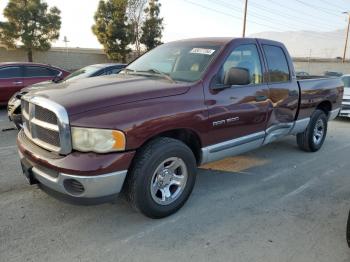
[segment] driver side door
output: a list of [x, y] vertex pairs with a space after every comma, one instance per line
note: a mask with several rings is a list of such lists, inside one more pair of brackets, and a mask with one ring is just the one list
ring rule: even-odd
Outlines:
[[[269, 100], [269, 89], [264, 77], [265, 71], [262, 60], [261, 52], [255, 41], [251, 43], [236, 44], [225, 60], [210, 87], [205, 90], [206, 105], [208, 106], [209, 122], [209, 133], [210, 146], [204, 149], [204, 157], [206, 162], [214, 161], [225, 157], [242, 153], [261, 146], [265, 137], [265, 132], [269, 111], [271, 107]], [[228, 73], [231, 68], [237, 68], [249, 71], [249, 84], [239, 85], [229, 85], [225, 83]], [[226, 86], [223, 88], [214, 88], [221, 85]]]

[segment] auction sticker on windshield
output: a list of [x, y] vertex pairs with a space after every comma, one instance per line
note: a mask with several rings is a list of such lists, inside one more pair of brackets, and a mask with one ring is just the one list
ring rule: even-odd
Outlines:
[[189, 52], [195, 54], [211, 55], [216, 51], [212, 49], [198, 48], [194, 48]]

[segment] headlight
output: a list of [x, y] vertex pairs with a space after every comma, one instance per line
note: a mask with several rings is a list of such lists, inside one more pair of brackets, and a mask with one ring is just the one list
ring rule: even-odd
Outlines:
[[90, 152], [103, 153], [119, 151], [125, 150], [126, 141], [124, 133], [120, 131], [115, 130], [99, 129], [72, 127], [71, 129], [72, 137], [72, 141], [73, 149], [84, 152]]

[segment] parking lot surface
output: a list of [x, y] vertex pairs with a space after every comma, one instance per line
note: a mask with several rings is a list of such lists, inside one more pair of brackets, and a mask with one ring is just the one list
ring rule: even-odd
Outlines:
[[[304, 153], [297, 148], [294, 137], [290, 137], [239, 157], [230, 158], [211, 164], [200, 169], [193, 193], [186, 205], [175, 215], [159, 220], [153, 220], [145, 217], [131, 209], [124, 200], [118, 199], [113, 203], [94, 206], [78, 206], [59, 201], [43, 192], [35, 186], [29, 186], [21, 173], [15, 142], [17, 131], [0, 132], [0, 261], [203, 261], [289, 261], [314, 261], [341, 262], [350, 260], [350, 252], [345, 239], [345, 227], [350, 204], [350, 120], [342, 119], [330, 123], [328, 136], [322, 150], [316, 153]], [[0, 129], [11, 127], [2, 108], [0, 112]]]

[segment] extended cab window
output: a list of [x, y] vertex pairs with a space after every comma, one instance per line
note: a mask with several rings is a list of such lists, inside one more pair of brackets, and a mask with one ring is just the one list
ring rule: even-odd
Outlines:
[[57, 75], [58, 72], [55, 72], [55, 71], [48, 68], [37, 66], [26, 66], [25, 69], [25, 77], [49, 77]]
[[219, 73], [219, 76], [217, 80], [219, 84], [224, 84], [225, 76], [231, 68], [240, 68], [245, 69], [248, 71], [250, 78], [250, 84], [261, 84], [263, 81], [261, 65], [259, 54], [257, 48], [255, 44], [245, 44], [247, 45], [242, 45], [234, 49], [227, 59], [224, 63]]
[[22, 77], [21, 70], [21, 68], [19, 67], [6, 67], [4, 68], [0, 68], [0, 79], [13, 78], [18, 78]]
[[263, 48], [266, 56], [268, 67], [270, 79], [270, 82], [288, 82], [290, 79], [290, 73], [288, 63], [284, 52], [281, 48], [277, 46], [267, 45], [263, 45]]

